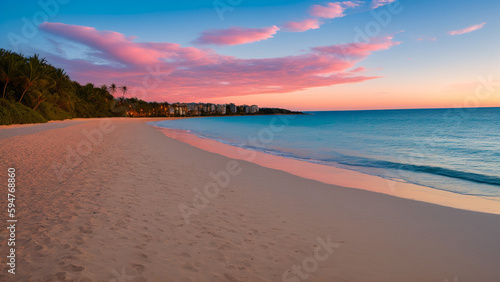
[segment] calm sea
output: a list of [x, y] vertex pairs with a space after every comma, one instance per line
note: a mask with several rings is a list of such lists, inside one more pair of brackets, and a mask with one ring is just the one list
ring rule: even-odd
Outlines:
[[186, 130], [200, 137], [214, 139], [222, 143], [295, 159], [348, 169], [399, 181], [412, 183], [443, 190], [469, 195], [500, 197], [500, 108], [482, 108], [478, 109], [432, 109], [410, 110], [346, 111], [309, 112], [305, 115], [281, 116], [246, 116], [198, 118], [156, 122], [151, 124], [168, 128]]

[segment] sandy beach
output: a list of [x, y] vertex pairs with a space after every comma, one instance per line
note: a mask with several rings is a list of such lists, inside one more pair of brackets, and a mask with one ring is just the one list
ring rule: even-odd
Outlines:
[[77, 120], [25, 126], [0, 126], [0, 180], [7, 194], [7, 168], [16, 168], [16, 275], [7, 272], [7, 200], [4, 196], [0, 250], [4, 251], [0, 281], [308, 281], [500, 281], [500, 243], [500, 215], [465, 210], [358, 189], [347, 188], [305, 178], [280, 170], [206, 151], [167, 136], [146, 122], [155, 120], [115, 118]]

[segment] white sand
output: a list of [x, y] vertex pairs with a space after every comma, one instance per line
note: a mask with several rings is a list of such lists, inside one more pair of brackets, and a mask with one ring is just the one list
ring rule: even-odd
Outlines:
[[[1, 250], [5, 251], [0, 280], [40, 281], [282, 281], [283, 274], [293, 266], [305, 264], [301, 271], [311, 281], [451, 281], [500, 281], [500, 243], [500, 216], [445, 207], [362, 190], [341, 187], [303, 178], [281, 171], [207, 152], [170, 138], [145, 123], [148, 119], [112, 119], [109, 132], [86, 152], [84, 131], [99, 130], [102, 120], [92, 119], [66, 127], [39, 131], [36, 125], [25, 127], [34, 130], [32, 134], [2, 136], [5, 129], [0, 129], [0, 173], [0, 183], [6, 183], [8, 166], [16, 168], [18, 216], [17, 243], [17, 265], [15, 278], [6, 272], [6, 228], [2, 228]], [[194, 188], [200, 191], [214, 181], [209, 174], [228, 170], [241, 172], [231, 176], [229, 184], [206, 202], [198, 203], [197, 214], [190, 215], [188, 224], [179, 210], [181, 203], [193, 207]], [[65, 165], [72, 170], [57, 174], [51, 166], [55, 163], [65, 164], [68, 155], [67, 147], [84, 152], [79, 163], [71, 159]], [[331, 254], [321, 247], [315, 259], [313, 250], [320, 245], [318, 238], [325, 241], [329, 238], [334, 243]], [[296, 275], [289, 275], [290, 281], [303, 281]], [[2, 212], [2, 219], [5, 225], [6, 212]]]

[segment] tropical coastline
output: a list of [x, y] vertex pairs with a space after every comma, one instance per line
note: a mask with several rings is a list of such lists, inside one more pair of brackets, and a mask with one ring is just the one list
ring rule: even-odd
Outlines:
[[0, 107], [0, 188], [5, 196], [0, 202], [0, 281], [131, 282], [163, 281], [196, 282], [302, 282], [306, 281], [343, 282], [500, 282], [500, 82], [499, 53], [500, 1], [478, 0], [413, 1], [409, 0], [326, 1], [314, 0], [237, 0], [190, 1], [84, 0], [3, 1], [0, 28]]

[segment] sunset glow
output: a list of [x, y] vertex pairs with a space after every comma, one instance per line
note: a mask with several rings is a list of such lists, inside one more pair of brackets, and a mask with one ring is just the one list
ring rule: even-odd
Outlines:
[[[47, 17], [47, 21], [32, 23], [36, 31], [34, 38], [19, 40], [12, 31], [0, 41], [2, 45], [24, 53], [39, 53], [67, 71], [71, 78], [82, 83], [106, 84], [112, 81], [130, 86], [126, 97], [136, 97], [149, 101], [189, 102], [201, 101], [236, 102], [266, 106], [281, 106], [299, 110], [311, 110], [448, 107], [465, 104], [468, 95], [473, 95], [482, 78], [492, 76], [492, 85], [496, 85], [499, 77], [498, 59], [493, 59], [499, 43], [495, 27], [499, 23], [493, 10], [498, 10], [499, 4], [491, 2], [468, 4], [459, 9], [448, 11], [443, 3], [432, 6], [430, 1], [408, 1], [374, 0], [375, 1], [311, 2], [252, 5], [244, 3], [226, 7], [212, 7], [200, 2], [197, 9], [173, 5], [152, 11], [146, 6], [133, 14], [117, 11], [112, 24], [97, 11], [90, 17], [75, 17], [71, 20], [66, 16], [82, 8], [76, 2], [61, 6], [57, 15]], [[498, 90], [472, 104], [479, 106], [500, 106]], [[424, 24], [419, 23], [422, 12], [427, 9], [436, 15], [447, 10], [447, 24], [429, 16]], [[475, 6], [491, 5], [491, 12], [466, 16]], [[4, 25], [1, 29], [16, 30], [14, 19], [10, 25]], [[30, 9], [15, 11], [29, 18]], [[185, 17], [173, 16], [180, 11]], [[451, 5], [460, 5], [455, 2], [445, 1]], [[451, 87], [465, 84], [469, 87]]]

